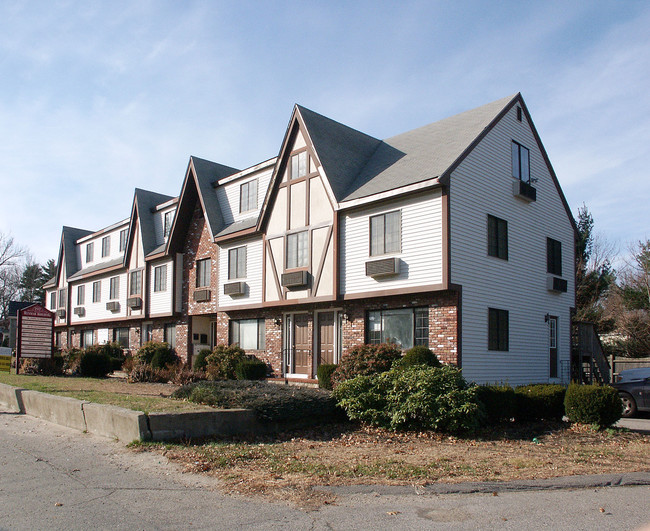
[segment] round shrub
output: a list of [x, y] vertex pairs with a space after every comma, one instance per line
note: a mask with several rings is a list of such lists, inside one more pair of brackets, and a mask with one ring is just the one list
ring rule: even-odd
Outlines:
[[517, 421], [551, 420], [561, 420], [564, 415], [564, 399], [566, 390], [563, 386], [556, 384], [534, 384], [515, 388], [516, 402], [516, 412], [515, 417]]
[[406, 351], [404, 357], [398, 362], [401, 367], [423, 366], [438, 367], [441, 365], [437, 357], [428, 347], [421, 345], [417, 345]]
[[609, 427], [620, 419], [622, 414], [622, 404], [616, 389], [608, 386], [571, 384], [567, 390], [564, 402], [566, 415], [571, 422], [597, 425], [601, 428]]
[[240, 362], [235, 369], [235, 373], [237, 380], [260, 380], [266, 378], [267, 372], [267, 364], [257, 358], [253, 359], [247, 359]]
[[207, 362], [206, 358], [213, 352], [209, 349], [202, 349], [193, 359], [192, 367], [195, 371], [199, 371], [204, 370], [207, 366]]
[[323, 364], [318, 366], [317, 371], [318, 384], [320, 388], [332, 390], [332, 375], [338, 366], [337, 364]]
[[178, 363], [179, 359], [170, 347], [167, 342], [156, 342], [150, 341], [143, 344], [137, 352], [134, 361], [137, 363], [143, 363], [151, 366], [155, 368], [164, 368], [168, 365]]
[[389, 344], [380, 344], [378, 345], [361, 345], [354, 347], [343, 356], [339, 365], [332, 375], [332, 381], [334, 388], [342, 382], [356, 377], [362, 375], [368, 375], [380, 373], [390, 370], [394, 362], [401, 358], [401, 352], [395, 345]]
[[516, 397], [514, 389], [508, 385], [483, 385], [478, 387], [477, 392], [478, 399], [484, 405], [485, 420], [487, 424], [492, 424], [504, 421], [508, 421], [516, 416]]
[[206, 357], [207, 366], [206, 371], [208, 378], [214, 380], [232, 380], [236, 379], [235, 371], [238, 364], [247, 359], [245, 351], [236, 345], [224, 346], [226, 345], [219, 345], [213, 350], [211, 354]]
[[79, 374], [82, 376], [99, 378], [107, 376], [111, 371], [111, 359], [109, 355], [104, 352], [97, 350], [87, 350], [82, 353], [79, 363]]

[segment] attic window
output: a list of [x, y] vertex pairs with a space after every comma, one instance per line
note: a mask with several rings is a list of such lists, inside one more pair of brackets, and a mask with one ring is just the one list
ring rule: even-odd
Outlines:
[[297, 154], [296, 154], [291, 157], [291, 172], [290, 179], [296, 179], [307, 175], [307, 151], [303, 151]]
[[163, 237], [166, 238], [169, 236], [171, 230], [172, 222], [173, 211], [169, 211], [164, 214], [164, 220]]
[[518, 106], [516, 110], [517, 116], [517, 120], [521, 122], [522, 122], [522, 111], [521, 107]]
[[258, 183], [257, 179], [244, 183], [240, 187], [240, 213], [251, 211], [257, 209], [257, 193]]

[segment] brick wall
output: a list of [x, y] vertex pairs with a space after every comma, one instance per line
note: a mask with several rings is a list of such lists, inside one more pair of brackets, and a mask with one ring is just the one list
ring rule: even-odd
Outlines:
[[[216, 314], [218, 299], [218, 247], [213, 241], [198, 200], [189, 226], [183, 251], [183, 280], [182, 299], [183, 305], [182, 314], [197, 315]], [[196, 285], [196, 276], [197, 272], [196, 261], [206, 258], [211, 258], [210, 288], [211, 292], [210, 300], [206, 302], [195, 302], [193, 295]]]

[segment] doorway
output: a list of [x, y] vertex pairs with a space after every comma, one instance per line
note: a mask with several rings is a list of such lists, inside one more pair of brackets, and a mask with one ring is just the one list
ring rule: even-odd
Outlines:
[[558, 378], [558, 346], [557, 342], [558, 330], [558, 317], [554, 316], [549, 316], [548, 322], [549, 340], [549, 378]]

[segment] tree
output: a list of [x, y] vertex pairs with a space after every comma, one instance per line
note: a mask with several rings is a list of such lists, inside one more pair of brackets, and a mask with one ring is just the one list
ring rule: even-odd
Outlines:
[[5, 320], [8, 316], [8, 310], [9, 302], [17, 297], [19, 290], [20, 275], [18, 269], [17, 262], [25, 253], [24, 249], [17, 245], [12, 237], [0, 232], [0, 320]]
[[44, 294], [42, 287], [44, 283], [42, 276], [41, 266], [35, 262], [29, 263], [29, 262], [25, 264], [20, 278], [19, 287], [21, 291], [20, 300], [28, 302], [43, 302]]
[[0, 232], [0, 270], [7, 266], [15, 265], [16, 261], [24, 255], [25, 251], [15, 243], [13, 238]]
[[41, 267], [42, 271], [42, 276], [45, 282], [46, 282], [55, 276], [57, 271], [56, 268], [56, 263], [54, 259], [49, 259], [44, 266]]

